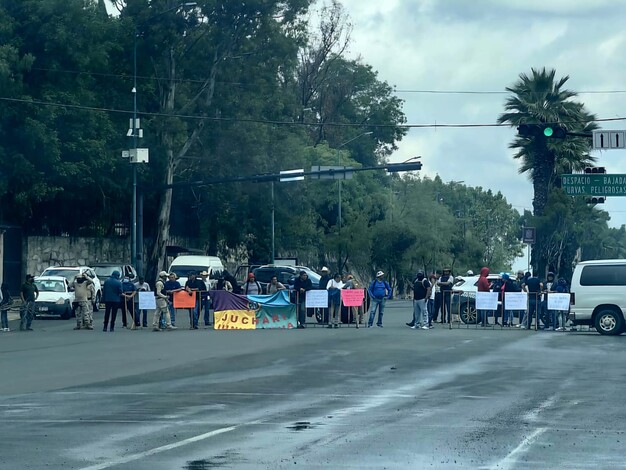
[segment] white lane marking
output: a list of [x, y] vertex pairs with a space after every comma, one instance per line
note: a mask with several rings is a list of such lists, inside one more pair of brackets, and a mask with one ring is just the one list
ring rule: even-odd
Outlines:
[[559, 397], [555, 395], [548, 397], [544, 402], [539, 404], [539, 406], [525, 413], [522, 417], [523, 420], [532, 422], [537, 421], [538, 417], [539, 417], [540, 413], [547, 409], [552, 407], [557, 401]]
[[[277, 397], [288, 396], [293, 397], [293, 393], [263, 392], [197, 392], [193, 391], [193, 396], [279, 396]], [[154, 392], [126, 392], [122, 391], [118, 392], [94, 391], [62, 391], [49, 393], [46, 395], [108, 395], [131, 396], [139, 396], [154, 395]], [[356, 394], [308, 394], [306, 396], [324, 398], [353, 398]], [[392, 394], [392, 396], [398, 398], [416, 398], [415, 394], [400, 393]], [[159, 392], [159, 395], [179, 395], [181, 392]], [[376, 397], [379, 395], [359, 394], [359, 397]], [[14, 406], [12, 405], [4, 405], [7, 406]]]
[[169, 444], [135, 454], [117, 458], [104, 463], [89, 466], [81, 468], [80, 470], [102, 470], [141, 459], [153, 455], [187, 445], [196, 442], [208, 439], [217, 435], [233, 431], [239, 427], [237, 426], [230, 426], [212, 431]]
[[506, 457], [489, 467], [489, 470], [506, 470], [512, 468], [518, 462], [518, 456], [526, 452], [536, 439], [548, 430], [549, 428], [545, 427], [541, 427], [536, 429], [528, 436], [523, 439], [518, 446], [509, 453]]

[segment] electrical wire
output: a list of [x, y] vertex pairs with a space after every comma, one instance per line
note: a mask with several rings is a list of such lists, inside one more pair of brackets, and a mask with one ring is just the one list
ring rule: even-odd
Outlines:
[[[390, 124], [317, 122], [281, 121], [264, 119], [215, 117], [192, 115], [149, 112], [137, 112], [138, 115], [152, 117], [165, 117], [170, 118], [174, 117], [182, 119], [221, 122], [237, 122], [289, 126], [324, 127], [351, 128], [403, 128], [407, 129], [418, 128], [480, 128], [513, 127], [508, 123], [485, 123], [433, 124]], [[127, 110], [51, 102], [5, 97], [0, 97], [1, 101], [44, 106], [48, 106], [82, 110], [132, 115], [135, 111]], [[611, 118], [599, 118], [583, 122], [603, 122], [626, 121], [626, 117], [615, 117]], [[581, 122], [564, 122], [557, 123], [543, 123], [547, 125], [554, 124], [581, 124]]]

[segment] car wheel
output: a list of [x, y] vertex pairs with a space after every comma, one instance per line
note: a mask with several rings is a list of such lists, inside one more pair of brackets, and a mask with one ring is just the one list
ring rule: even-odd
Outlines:
[[462, 300], [460, 306], [460, 317], [462, 322], [466, 324], [477, 324], [477, 312], [475, 306], [475, 302], [468, 300]]
[[93, 308], [93, 312], [98, 312], [101, 301], [101, 294], [99, 291], [96, 295], [95, 304], [94, 302]]
[[616, 310], [608, 308], [598, 312], [595, 317], [595, 327], [598, 332], [603, 335], [617, 335], [623, 333], [624, 320], [621, 313]]
[[323, 309], [319, 308], [315, 308], [315, 317], [318, 324], [322, 324], [323, 322]]
[[67, 320], [71, 318], [72, 316], [72, 311], [71, 307], [66, 307], [66, 309], [62, 315], [61, 314], [61, 318], [64, 320]]

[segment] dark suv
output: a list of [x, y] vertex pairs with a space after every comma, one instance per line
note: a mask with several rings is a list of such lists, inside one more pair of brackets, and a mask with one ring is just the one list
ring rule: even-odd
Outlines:
[[270, 283], [273, 276], [277, 276], [279, 282], [283, 284], [290, 289], [292, 289], [295, 278], [298, 276], [300, 271], [304, 270], [308, 275], [312, 282], [313, 288], [317, 289], [319, 285], [320, 276], [309, 268], [298, 266], [289, 266], [265, 265], [252, 270], [255, 276], [256, 280], [260, 283], [263, 288], [264, 292], [266, 292], [268, 283]]

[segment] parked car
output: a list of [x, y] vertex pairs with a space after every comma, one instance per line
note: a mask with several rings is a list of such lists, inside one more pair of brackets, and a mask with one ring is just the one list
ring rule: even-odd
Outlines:
[[188, 279], [189, 272], [195, 272], [198, 274], [203, 271], [208, 271], [211, 287], [215, 286], [218, 274], [224, 271], [224, 266], [222, 262], [218, 257], [214, 256], [182, 255], [175, 258], [170, 265], [169, 272], [176, 274], [177, 278], [180, 283], [183, 287]]
[[578, 263], [574, 270], [571, 286], [571, 303], [569, 319], [574, 325], [593, 325], [601, 335], [618, 335], [623, 333], [626, 328], [625, 318], [626, 312], [626, 260], [612, 259], [610, 260], [595, 260]]
[[120, 274], [121, 277], [129, 277], [132, 282], [137, 281], [137, 273], [135, 269], [132, 265], [127, 264], [115, 263], [98, 263], [92, 265], [93, 270], [98, 278], [102, 284], [110, 277], [113, 271], [117, 270]]
[[35, 309], [34, 313], [35, 317], [54, 316], [64, 319], [68, 319], [72, 317], [73, 313], [72, 308], [72, 303], [74, 299], [74, 293], [70, 290], [68, 280], [62, 276], [38, 276], [34, 281], [39, 291], [39, 294], [35, 302]]
[[314, 289], [318, 289], [321, 276], [314, 271], [307, 267], [298, 266], [263, 265], [252, 270], [256, 279], [262, 287], [265, 292], [273, 276], [277, 276], [279, 282], [280, 282], [290, 289], [293, 289], [295, 279], [299, 274], [303, 269], [307, 274], [312, 283]]
[[[475, 303], [478, 282], [479, 276], [457, 276], [452, 289], [451, 311], [454, 315], [458, 313], [462, 322], [468, 324], [476, 324], [477, 318], [477, 313]], [[490, 283], [500, 278], [500, 274], [489, 274], [488, 279]], [[489, 315], [493, 315], [492, 311]]]
[[65, 278], [69, 283], [73, 282], [75, 277], [80, 273], [85, 273], [94, 283], [94, 288], [96, 292], [96, 297], [93, 304], [94, 311], [97, 311], [102, 297], [102, 284], [94, 271], [91, 267], [83, 266], [76, 267], [51, 267], [47, 268], [42, 272], [41, 276], [60, 276]]

